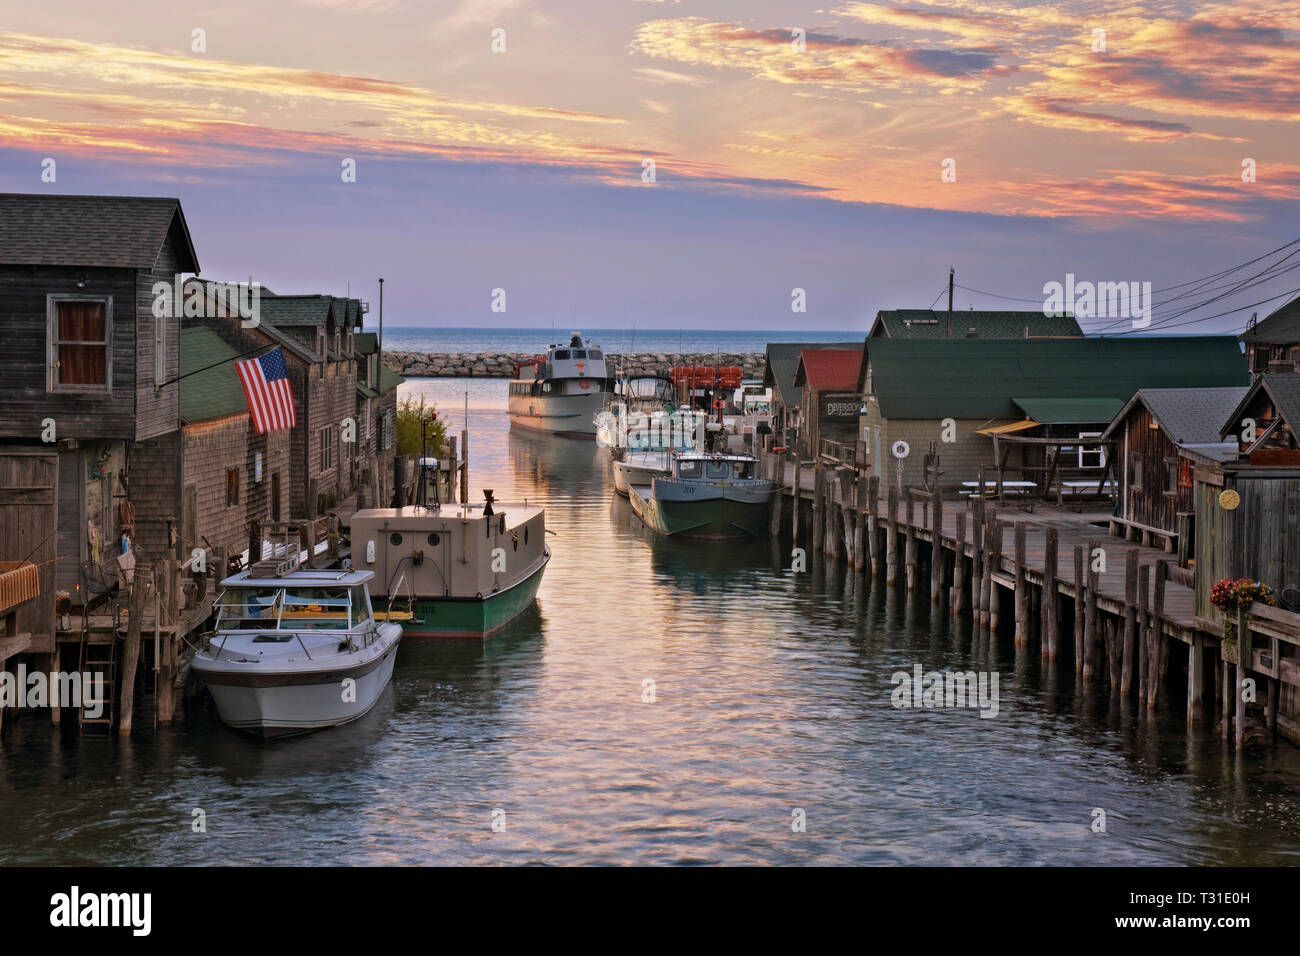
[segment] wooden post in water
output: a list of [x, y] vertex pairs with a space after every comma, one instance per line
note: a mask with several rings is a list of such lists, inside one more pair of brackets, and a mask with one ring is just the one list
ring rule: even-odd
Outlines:
[[[135, 567], [128, 602], [128, 629], [124, 645], [119, 710], [119, 736], [129, 736], [132, 730], [134, 702], [135, 679], [139, 661], [142, 621], [150, 571], [149, 564], [139, 564]], [[111, 693], [113, 688], [108, 687], [106, 692]]]
[[867, 505], [868, 509], [867, 526], [868, 531], [867, 538], [869, 553], [866, 557], [869, 561], [873, 579], [879, 577], [881, 570], [881, 562], [879, 532], [878, 492], [879, 488], [879, 476], [872, 475], [867, 478]]
[[823, 512], [824, 504], [822, 497], [823, 493], [822, 470], [820, 461], [816, 461], [813, 467], [813, 492], [811, 517], [812, 527], [812, 549], [817, 552], [822, 551], [824, 533], [825, 529]]
[[981, 596], [983, 565], [983, 550], [984, 533], [982, 500], [973, 497], [969, 502], [969, 513], [971, 521], [971, 552], [969, 594], [969, 600], [972, 616], [972, 627], [980, 625]]
[[1085, 568], [1084, 546], [1074, 545], [1074, 587], [1075, 591], [1073, 636], [1074, 650], [1074, 664], [1076, 675], [1081, 674], [1084, 667], [1084, 637], [1086, 613]]
[[801, 494], [801, 461], [796, 455], [793, 465], [791, 524], [792, 546], [797, 548], [799, 537], [799, 517]]
[[942, 491], [936, 487], [931, 503], [931, 534], [932, 538], [931, 559], [931, 604], [937, 607], [942, 597], [944, 560], [943, 537], [943, 502]]
[[1084, 636], [1083, 640], [1084, 652], [1083, 677], [1085, 681], [1091, 680], [1095, 675], [1097, 652], [1097, 591], [1099, 587], [1099, 572], [1094, 569], [1094, 560], [1093, 556], [1100, 545], [1095, 539], [1090, 539], [1087, 544], [1087, 592], [1085, 605]]
[[996, 524], [996, 518], [991, 516], [985, 506], [983, 512], [981, 552], [980, 559], [979, 605], [979, 626], [981, 630], [988, 630], [990, 618], [990, 577], [992, 564], [991, 555], [991, 543]]
[[175, 704], [175, 690], [174, 686], [176, 653], [182, 631], [178, 606], [178, 562], [174, 557], [162, 561], [159, 580], [163, 587], [163, 620], [171, 629], [166, 639], [164, 652], [158, 664], [158, 673], [156, 693], [157, 699], [158, 719], [160, 723], [168, 723], [174, 718]]
[[1151, 658], [1148, 664], [1150, 683], [1147, 703], [1148, 709], [1153, 709], [1158, 705], [1163, 692], [1162, 686], [1167, 659], [1166, 639], [1163, 633], [1164, 603], [1170, 563], [1166, 560], [1159, 560], [1155, 567], [1154, 592], [1151, 611]]
[[[1226, 742], [1229, 738], [1234, 707], [1232, 688], [1233, 664], [1225, 660], [1219, 660], [1222, 677], [1221, 690], [1221, 737]], [[1220, 647], [1220, 656], [1223, 651]]]
[[886, 526], [886, 585], [893, 586], [897, 580], [898, 560], [897, 517], [898, 491], [892, 483], [888, 490]]
[[1238, 606], [1236, 618], [1237, 632], [1238, 659], [1235, 669], [1235, 685], [1233, 689], [1233, 696], [1235, 716], [1234, 729], [1234, 742], [1236, 751], [1242, 751], [1244, 744], [1245, 720], [1245, 704], [1243, 690], [1246, 671], [1242, 657], [1242, 647], [1249, 639], [1243, 640], [1248, 626], [1247, 614], [1244, 607]]
[[956, 522], [953, 558], [953, 566], [949, 604], [952, 615], [962, 614], [966, 589], [965, 546], [967, 513], [959, 510], [956, 515]]
[[907, 590], [911, 592], [915, 589], [917, 553], [915, 529], [915, 509], [912, 491], [910, 487], [904, 489], [905, 517], [906, 521], [905, 530], [905, 569]]
[[866, 536], [864, 508], [866, 507], [867, 487], [867, 480], [864, 475], [859, 474], [856, 481], [856, 494], [854, 511], [854, 527], [853, 538], [854, 542], [853, 557], [853, 564], [856, 571], [862, 571], [866, 563]]
[[1047, 526], [1045, 538], [1044, 570], [1040, 621], [1041, 639], [1041, 659], [1048, 661], [1055, 661], [1058, 652], [1059, 630], [1059, 594], [1057, 586], [1057, 579], [1059, 552], [1059, 530], [1053, 526]]
[[1187, 705], [1187, 725], [1192, 726], [1202, 721], [1204, 714], [1203, 702], [1204, 690], [1204, 639], [1199, 631], [1194, 630], [1192, 634], [1192, 642], [1189, 647]]
[[991, 525], [990, 560], [986, 576], [989, 582], [988, 625], [991, 634], [997, 634], [1000, 624], [1000, 595], [994, 575], [1001, 570], [1003, 552], [1004, 522], [995, 516]]
[[1138, 699], [1140, 704], [1145, 704], [1148, 690], [1147, 677], [1147, 668], [1149, 652], [1150, 565], [1140, 565], [1138, 571], [1136, 637], [1135, 655], [1136, 659]]
[[1017, 521], [1014, 526], [1015, 594], [1015, 616], [1014, 645], [1025, 646], [1029, 645], [1031, 632], [1029, 589], [1026, 573], [1026, 544], [1027, 528], [1024, 521]]
[[1125, 598], [1120, 691], [1125, 701], [1130, 700], [1132, 684], [1134, 657], [1138, 625], [1137, 610], [1138, 571], [1140, 554], [1138, 549], [1130, 549], [1126, 554], [1125, 579]]

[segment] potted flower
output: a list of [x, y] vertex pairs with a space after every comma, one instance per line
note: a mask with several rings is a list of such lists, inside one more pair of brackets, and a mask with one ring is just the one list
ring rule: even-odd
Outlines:
[[1235, 611], [1256, 601], [1268, 605], [1275, 605], [1274, 589], [1262, 582], [1243, 577], [1235, 580], [1225, 578], [1215, 583], [1210, 590], [1210, 602], [1224, 613], [1224, 643], [1226, 647], [1236, 647], [1236, 626]]

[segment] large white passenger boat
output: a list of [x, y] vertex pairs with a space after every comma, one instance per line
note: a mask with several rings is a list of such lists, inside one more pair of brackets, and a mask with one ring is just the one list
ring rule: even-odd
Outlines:
[[390, 680], [402, 631], [398, 624], [375, 621], [366, 584], [374, 577], [371, 571], [295, 570], [265, 577], [256, 567], [223, 580], [216, 628], [193, 658], [192, 667], [214, 697], [220, 719], [230, 726], [267, 737], [304, 733], [353, 721], [371, 709]]
[[509, 384], [508, 412], [512, 426], [571, 437], [596, 438], [595, 414], [602, 409], [614, 382], [608, 375], [604, 354], [599, 346], [585, 343], [579, 333], [573, 333], [568, 346], [552, 345], [544, 355], [529, 363], [519, 363], [516, 376]]

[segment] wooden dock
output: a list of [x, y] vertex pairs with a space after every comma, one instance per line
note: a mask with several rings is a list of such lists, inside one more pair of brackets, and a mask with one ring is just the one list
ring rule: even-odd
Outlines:
[[[882, 485], [881, 479], [832, 461], [790, 462], [770, 453], [762, 455], [762, 472], [782, 486], [771, 516], [771, 533], [791, 536], [793, 547], [814, 550], [910, 592], [928, 591], [932, 606], [970, 617], [974, 629], [997, 634], [1006, 622], [1018, 648], [1037, 643], [1046, 669], [1068, 660], [1085, 686], [1105, 681], [1123, 701], [1153, 710], [1169, 703], [1175, 675], [1186, 676], [1186, 721], [1190, 727], [1216, 716], [1225, 739], [1235, 725], [1235, 746], [1242, 749], [1249, 733], [1276, 733], [1279, 723], [1294, 741], [1300, 730], [1294, 715], [1278, 714], [1280, 682], [1300, 675], [1283, 673], [1295, 660], [1279, 653], [1282, 644], [1300, 646], [1300, 615], [1255, 605], [1238, 615], [1239, 646], [1196, 616], [1195, 574], [1151, 538], [1135, 540], [1110, 535], [1112, 510], [1108, 501], [1081, 502], [1063, 506], [1027, 496], [985, 497]], [[1249, 721], [1240, 688], [1262, 681], [1263, 727]]]

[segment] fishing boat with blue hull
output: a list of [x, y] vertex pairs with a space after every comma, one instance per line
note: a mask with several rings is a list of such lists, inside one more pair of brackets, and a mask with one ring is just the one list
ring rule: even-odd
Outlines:
[[766, 534], [768, 510], [776, 487], [772, 481], [758, 477], [758, 460], [748, 455], [717, 455], [688, 453], [673, 458], [671, 475], [653, 477], [648, 485], [631, 485], [629, 497], [634, 511], [646, 525], [663, 534], [705, 538], [731, 538]]
[[354, 563], [376, 574], [377, 618], [400, 624], [407, 639], [480, 639], [503, 629], [533, 605], [551, 552], [547, 544], [543, 507], [495, 502], [488, 490], [483, 505], [413, 506], [358, 511], [351, 519], [350, 532]]
[[266, 737], [288, 736], [344, 724], [362, 717], [372, 708], [391, 678], [402, 629], [394, 624], [378, 621], [373, 613], [367, 586], [374, 575], [368, 571], [294, 570], [296, 558], [275, 569], [264, 562], [222, 581], [223, 591], [215, 605], [218, 616], [215, 630], [195, 653], [191, 666], [213, 697], [221, 721], [232, 727]]

